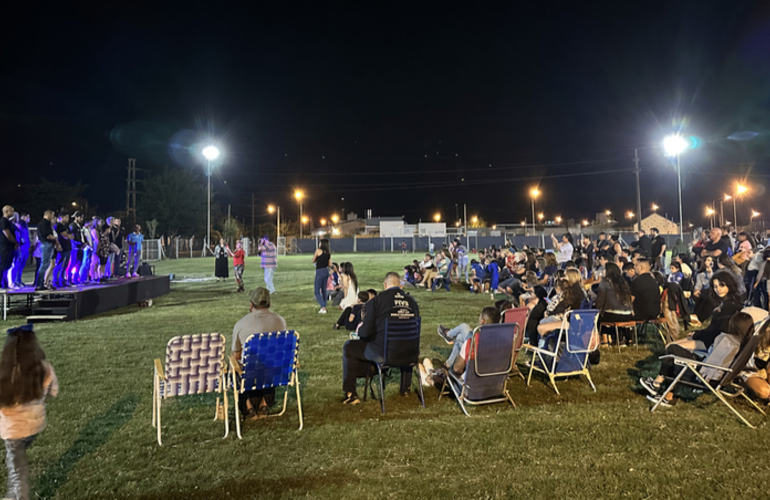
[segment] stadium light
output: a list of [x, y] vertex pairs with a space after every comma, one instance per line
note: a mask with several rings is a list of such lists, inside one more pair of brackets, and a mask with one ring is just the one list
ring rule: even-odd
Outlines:
[[217, 159], [221, 153], [218, 147], [210, 144], [202, 149], [201, 153], [207, 161], [207, 176], [208, 180], [207, 199], [207, 245], [211, 245], [210, 235], [211, 223], [210, 221], [211, 217], [211, 172], [212, 168], [211, 161]]
[[689, 141], [677, 134], [675, 135], [670, 135], [664, 139], [663, 144], [665, 155], [669, 157], [675, 157], [677, 170], [678, 192], [679, 215], [680, 237], [683, 241], [683, 219], [682, 200], [681, 177], [681, 170], [680, 155], [686, 151], [689, 146]]

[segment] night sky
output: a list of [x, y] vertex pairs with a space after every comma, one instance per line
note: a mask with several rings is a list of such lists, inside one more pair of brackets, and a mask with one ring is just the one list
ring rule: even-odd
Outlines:
[[[685, 217], [702, 223], [704, 207], [748, 173], [753, 196], [738, 207], [745, 221], [751, 208], [770, 214], [763, 186], [770, 181], [770, 2], [700, 0], [669, 2], [564, 2], [466, 3], [454, 8], [445, 3], [346, 2], [333, 7], [319, 3], [249, 2], [233, 8], [229, 2], [27, 2], [6, 18], [1, 36], [0, 139], [3, 202], [19, 202], [25, 185], [43, 178], [89, 183], [88, 201], [105, 213], [124, 208], [127, 157], [150, 172], [168, 164], [203, 172], [203, 166], [186, 148], [208, 136], [216, 139], [226, 154], [213, 179], [218, 202], [250, 221], [252, 192], [257, 196], [260, 215], [269, 201], [294, 214], [293, 187], [307, 191], [306, 212], [318, 218], [343, 211], [406, 216], [409, 221], [427, 220], [439, 209], [446, 220], [455, 221], [455, 203], [491, 222], [519, 222], [530, 214], [528, 188], [538, 183], [544, 195], [537, 205], [550, 217], [592, 218], [595, 212], [610, 209], [616, 214], [635, 208], [632, 149], [640, 149], [643, 209], [655, 202], [672, 217], [676, 210], [676, 176], [658, 146], [665, 135], [677, 131], [700, 138], [699, 147], [682, 156]], [[735, 140], [739, 131], [759, 134], [750, 140]]]

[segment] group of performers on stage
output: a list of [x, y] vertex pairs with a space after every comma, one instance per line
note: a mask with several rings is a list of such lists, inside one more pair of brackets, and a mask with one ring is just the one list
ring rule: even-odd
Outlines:
[[64, 208], [57, 214], [47, 209], [31, 239], [28, 224], [30, 215], [16, 213], [12, 206], [5, 206], [0, 221], [0, 271], [2, 278], [1, 289], [19, 289], [26, 286], [22, 281], [22, 274], [32, 251], [36, 265], [35, 289], [40, 290], [51, 290], [80, 284], [100, 282], [118, 278], [121, 265], [125, 260], [125, 278], [138, 277], [144, 236], [138, 223], [130, 233], [122, 228], [120, 218], [111, 217], [105, 219], [95, 216], [88, 222], [84, 224], [84, 215], [77, 210], [70, 215]]

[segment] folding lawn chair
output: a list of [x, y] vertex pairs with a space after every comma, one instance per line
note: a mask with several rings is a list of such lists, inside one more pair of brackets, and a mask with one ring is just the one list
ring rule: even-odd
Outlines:
[[[765, 416], [765, 412], [746, 394], [744, 388], [736, 383], [741, 373], [752, 358], [756, 350], [761, 337], [761, 333], [770, 318], [766, 318], [759, 325], [755, 325], [755, 330], [747, 342], [742, 346], [729, 367], [723, 367], [672, 355], [663, 355], [660, 359], [668, 358], [673, 360], [676, 365], [684, 368], [677, 375], [656, 404], [650, 409], [655, 412], [665, 395], [674, 391], [679, 384], [706, 392], [710, 391], [723, 403], [744, 423], [751, 428], [755, 428], [728, 402], [726, 398], [734, 398], [741, 395], [756, 409]], [[716, 386], [711, 385], [699, 371], [703, 367], [719, 371], [723, 373]], [[687, 372], [692, 373], [697, 380], [692, 381], [683, 380], [683, 375]]]
[[516, 365], [517, 358], [523, 344], [529, 310], [527, 307], [516, 308], [508, 309], [503, 312], [501, 322], [504, 323], [516, 325], [516, 333], [521, 335], [516, 335], [516, 342], [514, 345], [514, 353], [512, 369], [512, 373], [516, 372], [523, 380], [525, 378]]
[[446, 391], [447, 385], [452, 392], [465, 415], [470, 416], [464, 404], [475, 405], [490, 404], [508, 401], [515, 409], [516, 406], [506, 387], [509, 375], [514, 367], [516, 352], [515, 347], [524, 334], [524, 329], [519, 329], [516, 323], [499, 323], [479, 326], [475, 328], [472, 335], [469, 353], [464, 374], [458, 375], [451, 370], [447, 370], [447, 376], [440, 392], [439, 399]]
[[446, 276], [442, 276], [440, 275], [435, 278], [430, 291], [434, 292], [439, 285], [440, 282], [449, 293], [450, 289], [451, 279], [451, 275], [453, 268], [453, 261], [450, 260], [448, 264], [447, 269]]
[[[160, 359], [154, 359], [153, 404], [152, 424], [157, 430], [157, 441], [161, 446], [161, 402], [171, 397], [217, 392], [223, 394], [225, 413], [225, 438], [229, 433], [229, 424], [226, 414], [228, 405], [225, 384], [225, 365], [224, 361], [225, 339], [223, 335], [217, 333], [176, 336], [170, 339], [166, 347], [165, 370]], [[219, 395], [216, 402], [216, 408], [219, 409]], [[215, 411], [215, 421], [217, 416]]]
[[299, 334], [294, 331], [281, 331], [251, 334], [245, 341], [240, 361], [231, 356], [230, 361], [232, 376], [231, 380], [236, 410], [235, 415], [237, 436], [242, 439], [241, 430], [241, 420], [238, 408], [239, 398], [244, 392], [277, 387], [286, 387], [282, 411], [277, 414], [271, 414], [270, 417], [277, 417], [282, 415], [286, 412], [289, 390], [289, 386], [295, 386], [299, 420], [299, 430], [303, 429], [303, 418], [298, 375], [298, 352]]
[[[374, 360], [370, 360], [377, 369], [377, 373], [379, 380], [379, 390], [382, 414], [385, 414], [385, 406], [383, 370], [391, 368], [398, 368], [402, 370], [411, 366], [413, 376], [419, 363], [421, 318], [417, 317], [411, 319], [390, 319], [386, 320], [383, 352], [384, 350], [385, 356]], [[372, 378], [371, 371], [367, 371], [364, 393], [364, 402], [367, 397], [367, 392], [371, 392], [371, 386]], [[422, 384], [418, 381], [419, 394], [421, 405], [425, 407]]]
[[538, 371], [546, 374], [558, 395], [559, 393], [555, 379], [584, 374], [593, 390], [596, 391], [588, 369], [588, 355], [598, 347], [598, 338], [597, 323], [599, 310], [580, 310], [567, 311], [559, 330], [551, 333], [546, 338], [546, 348], [541, 348], [525, 344], [524, 348], [534, 353], [527, 381], [529, 386], [533, 371]]

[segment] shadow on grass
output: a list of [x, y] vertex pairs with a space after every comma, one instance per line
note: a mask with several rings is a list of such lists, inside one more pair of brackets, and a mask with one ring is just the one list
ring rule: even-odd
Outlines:
[[113, 404], [105, 413], [94, 418], [86, 423], [77, 439], [59, 459], [48, 467], [46, 471], [38, 478], [36, 487], [37, 497], [41, 499], [53, 498], [59, 487], [67, 481], [70, 472], [80, 459], [96, 450], [106, 442], [113, 433], [122, 427], [131, 419], [138, 402], [138, 396], [131, 394]]
[[212, 489], [200, 491], [166, 491], [135, 497], [139, 500], [209, 500], [215, 498], [258, 498], [262, 499], [281, 498], [297, 498], [309, 496], [314, 490], [331, 487], [349, 486], [359, 482], [359, 478], [351, 472], [335, 471], [330, 471], [326, 474], [311, 474], [300, 476], [269, 479], [246, 479], [232, 480]]

